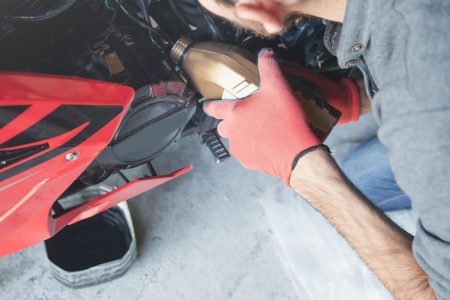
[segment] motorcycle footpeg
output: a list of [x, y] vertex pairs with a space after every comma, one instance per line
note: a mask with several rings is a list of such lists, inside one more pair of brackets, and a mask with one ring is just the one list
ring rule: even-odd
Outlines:
[[207, 146], [212, 153], [215, 159], [216, 163], [220, 163], [230, 157], [230, 155], [224, 144], [222, 142], [215, 129], [211, 129], [213, 130], [206, 131], [205, 133], [201, 134], [201, 139], [203, 143]]

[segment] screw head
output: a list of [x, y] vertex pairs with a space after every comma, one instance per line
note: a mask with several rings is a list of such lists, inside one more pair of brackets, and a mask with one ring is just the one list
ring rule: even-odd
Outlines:
[[135, 43], [132, 36], [129, 34], [125, 34], [122, 38], [122, 39], [124, 42], [126, 46], [134, 46], [135, 44]]
[[70, 152], [72, 153], [68, 153], [65, 158], [68, 161], [74, 161], [79, 157], [79, 153], [77, 152]]
[[351, 52], [358, 52], [362, 49], [363, 45], [359, 43], [354, 45], [353, 46], [351, 50], [353, 51]]

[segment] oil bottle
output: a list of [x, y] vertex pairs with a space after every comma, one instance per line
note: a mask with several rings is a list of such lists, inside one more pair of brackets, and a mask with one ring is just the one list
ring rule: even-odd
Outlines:
[[[257, 63], [257, 57], [248, 51], [236, 46], [213, 42], [192, 43], [190, 39], [182, 37], [175, 44], [171, 52], [171, 57], [203, 97], [213, 100], [229, 100], [246, 98], [259, 90], [260, 78]], [[311, 128], [319, 139], [324, 140], [339, 120], [341, 113], [327, 103], [326, 99], [320, 96], [320, 92], [312, 84], [306, 84], [300, 80], [286, 74], [297, 97], [305, 110]]]

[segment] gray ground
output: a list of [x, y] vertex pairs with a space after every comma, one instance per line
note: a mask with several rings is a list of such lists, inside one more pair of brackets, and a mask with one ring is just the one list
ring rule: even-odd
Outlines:
[[145, 194], [129, 202], [138, 238], [138, 259], [125, 276], [111, 282], [89, 288], [74, 290], [65, 287], [51, 277], [47, 268], [43, 246], [39, 245], [0, 260], [0, 300], [39, 299], [187, 299], [297, 299], [294, 288], [282, 265], [274, 238], [258, 199], [265, 186], [274, 182], [271, 178], [242, 169], [237, 162], [231, 159], [220, 165], [216, 165], [207, 149], [200, 144], [196, 135], [182, 139], [156, 163], [157, 171], [171, 171], [188, 164], [194, 164], [194, 171], [174, 181]]

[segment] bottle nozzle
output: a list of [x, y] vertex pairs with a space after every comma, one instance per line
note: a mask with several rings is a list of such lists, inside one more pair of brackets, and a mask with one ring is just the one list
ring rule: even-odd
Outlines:
[[181, 64], [184, 59], [184, 57], [188, 51], [192, 42], [192, 40], [186, 37], [181, 37], [175, 44], [172, 49], [170, 55], [173, 60], [177, 65]]

